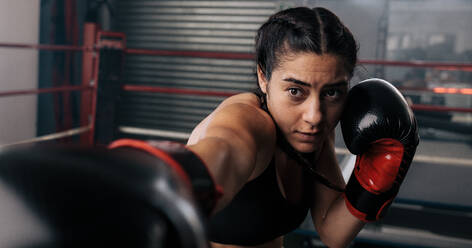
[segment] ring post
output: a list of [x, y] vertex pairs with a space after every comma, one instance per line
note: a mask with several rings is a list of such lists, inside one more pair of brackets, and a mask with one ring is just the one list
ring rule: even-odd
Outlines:
[[97, 27], [97, 23], [84, 23], [83, 45], [85, 48], [82, 55], [82, 86], [87, 87], [93, 86], [94, 90], [90, 91], [86, 91], [82, 92], [81, 96], [80, 113], [80, 126], [90, 126], [92, 127], [90, 131], [80, 136], [80, 143], [84, 145], [93, 145], [94, 141], [94, 136], [93, 121], [94, 117], [92, 112], [94, 103], [93, 96], [95, 92], [96, 82], [94, 82], [94, 71], [96, 59], [98, 59], [98, 55], [94, 49], [94, 45], [96, 40]]

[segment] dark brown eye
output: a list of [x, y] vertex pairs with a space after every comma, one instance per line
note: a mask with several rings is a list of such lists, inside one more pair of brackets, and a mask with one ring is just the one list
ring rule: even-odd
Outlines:
[[344, 92], [339, 89], [334, 88], [332, 89], [328, 89], [323, 92], [323, 97], [328, 101], [334, 102], [342, 98], [343, 93]]
[[295, 96], [299, 96], [300, 92], [300, 90], [296, 88], [290, 88], [289, 91], [290, 95]]
[[336, 97], [337, 95], [338, 93], [339, 95], [339, 91], [335, 89], [330, 89], [326, 91], [326, 96], [331, 97]]
[[290, 88], [286, 91], [288, 91], [289, 96], [293, 98], [293, 99], [298, 101], [299, 100], [302, 98], [303, 98], [304, 93], [303, 89], [297, 88]]

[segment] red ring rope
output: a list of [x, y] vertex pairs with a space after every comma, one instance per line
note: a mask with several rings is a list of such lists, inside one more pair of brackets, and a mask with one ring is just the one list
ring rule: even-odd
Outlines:
[[[176, 56], [195, 57], [208, 58], [231, 59], [254, 59], [254, 54], [250, 53], [213, 52], [197, 51], [181, 51], [159, 50], [143, 49], [123, 48], [124, 52], [128, 54], [150, 55], [163, 56]], [[389, 61], [367, 60], [360, 60], [361, 64], [397, 66], [414, 67], [426, 67], [472, 71], [472, 64], [416, 61], [402, 62], [404, 61]], [[217, 96], [225, 97], [233, 95], [238, 93], [206, 91], [190, 89], [176, 89], [159, 87], [145, 86], [125, 85], [122, 90], [131, 91], [139, 91], [196, 95]], [[0, 43], [0, 47], [13, 48], [23, 48], [43, 50], [51, 50], [55, 51], [59, 50], [68, 51], [88, 51], [101, 49], [101, 47], [60, 45], [34, 44], [6, 43]], [[0, 96], [7, 96], [25, 94], [33, 94], [54, 92], [78, 90], [87, 90], [91, 87], [77, 86], [66, 86], [57, 88], [33, 90], [23, 90], [4, 92], [0, 92]], [[421, 105], [416, 104], [411, 107], [416, 110], [436, 111], [447, 112], [465, 112], [470, 113], [472, 110], [468, 108], [464, 108], [437, 106]], [[464, 93], [460, 91], [456, 91], [438, 92], [441, 93]]]
[[[167, 56], [199, 57], [204, 58], [233, 59], [254, 59], [254, 53], [230, 52], [193, 51], [161, 50], [153, 49], [123, 48], [123, 51], [128, 54], [144, 55]], [[408, 67], [425, 67], [447, 70], [453, 70], [472, 71], [472, 63], [441, 62], [413, 61], [399, 61], [377, 60], [367, 60], [359, 60], [359, 64], [374, 65], [399, 66]], [[7, 43], [0, 43], [0, 47], [13, 48], [25, 48], [41, 50], [51, 50], [56, 51], [60, 50], [67, 51], [81, 51], [100, 50], [103, 46], [94, 46], [96, 47], [84, 46], [58, 45], [42, 44]], [[110, 32], [103, 34], [117, 36], [117, 34]]]

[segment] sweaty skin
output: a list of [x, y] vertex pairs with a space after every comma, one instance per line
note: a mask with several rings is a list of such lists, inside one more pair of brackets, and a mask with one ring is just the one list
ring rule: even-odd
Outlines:
[[[338, 57], [329, 54], [319, 55], [312, 53], [293, 53], [285, 56], [278, 66], [273, 71], [269, 81], [258, 68], [257, 72], [259, 85], [267, 97], [267, 105], [272, 117], [260, 108], [260, 99], [250, 92], [233, 96], [222, 102], [217, 109], [201, 122], [193, 131], [188, 141], [189, 148], [196, 152], [207, 164], [217, 183], [223, 187], [224, 193], [223, 199], [219, 201], [216, 212], [227, 205], [244, 184], [257, 177], [265, 170], [274, 156], [279, 187], [286, 200], [293, 202], [299, 202], [309, 197], [311, 204], [311, 213], [315, 227], [323, 242], [330, 247], [346, 247], [361, 229], [364, 224], [352, 215], [347, 209], [341, 194], [317, 182], [302, 182], [304, 170], [276, 146], [276, 130], [275, 121], [288, 142], [297, 150], [304, 153], [313, 153], [317, 171], [335, 184], [341, 187], [345, 185], [335, 157], [334, 148], [334, 129], [340, 118], [348, 88], [348, 75], [343, 69]], [[257, 247], [282, 247], [282, 236]], [[212, 247], [225, 248], [242, 247], [212, 243]], [[309, 190], [306, 185], [311, 185]]]

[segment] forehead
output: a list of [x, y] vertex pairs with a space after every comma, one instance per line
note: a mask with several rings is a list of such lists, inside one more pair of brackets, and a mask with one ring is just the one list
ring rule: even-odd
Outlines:
[[313, 53], [292, 53], [283, 56], [280, 61], [278, 67], [274, 69], [273, 76], [278, 73], [278, 76], [292, 76], [297, 77], [297, 79], [310, 81], [322, 79], [327, 80], [348, 79], [348, 75], [343, 67], [343, 63], [337, 55], [325, 54], [320, 55]]

